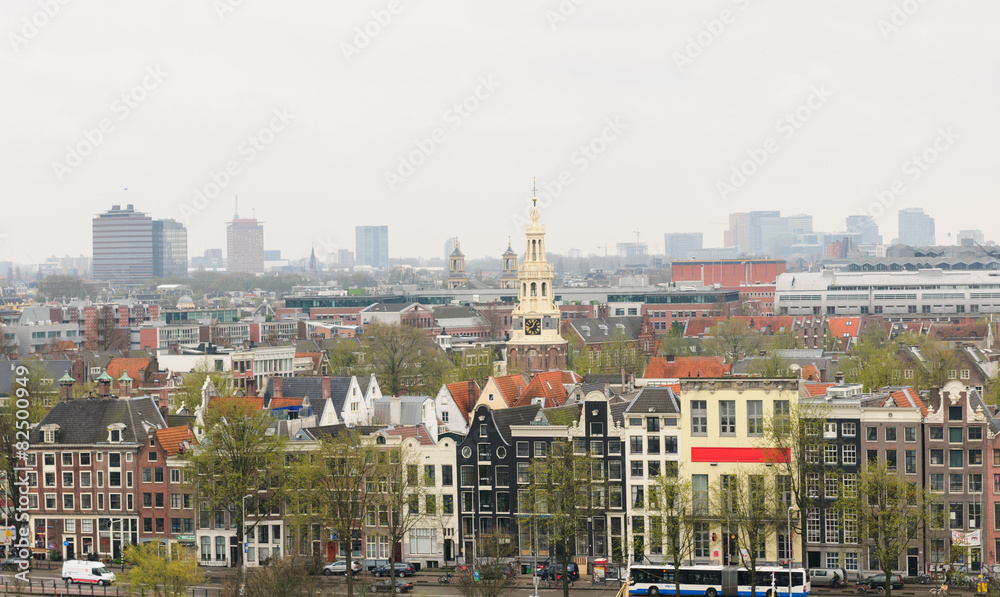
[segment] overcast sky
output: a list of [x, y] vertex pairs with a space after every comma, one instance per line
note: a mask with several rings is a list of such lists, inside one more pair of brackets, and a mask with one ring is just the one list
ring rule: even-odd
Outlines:
[[190, 256], [225, 244], [225, 227], [239, 195], [240, 214], [265, 221], [265, 246], [293, 258], [354, 248], [354, 225], [388, 224], [392, 256], [440, 256], [446, 238], [457, 235], [467, 256], [499, 255], [512, 235], [517, 248], [536, 175], [551, 252], [604, 253], [598, 246], [640, 238], [662, 253], [664, 232], [705, 231], [705, 246], [720, 246], [730, 212], [770, 209], [814, 215], [817, 230], [843, 230], [846, 215], [873, 213], [887, 242], [897, 235], [897, 209], [920, 206], [936, 218], [939, 243], [963, 228], [979, 228], [996, 240], [1000, 78], [1000, 3], [869, 0], [810, 3], [793, 0], [725, 0], [709, 2], [515, 1], [310, 1], [220, 0], [137, 2], [6, 0], [0, 3], [4, 118], [0, 148], [0, 260], [35, 263], [51, 255], [91, 255], [91, 217], [117, 203], [131, 203], [154, 217], [187, 221]]

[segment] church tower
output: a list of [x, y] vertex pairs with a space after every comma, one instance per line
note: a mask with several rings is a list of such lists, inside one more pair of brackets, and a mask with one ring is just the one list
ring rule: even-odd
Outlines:
[[518, 268], [518, 294], [517, 305], [512, 313], [512, 331], [507, 346], [508, 369], [513, 372], [533, 372], [566, 369], [568, 342], [560, 336], [560, 312], [554, 303], [554, 293], [552, 283], [554, 274], [552, 265], [547, 262], [545, 255], [545, 228], [539, 221], [540, 213], [537, 207], [537, 197], [533, 197], [534, 205], [530, 213], [531, 221], [526, 230], [526, 248], [524, 260]]
[[451, 289], [464, 288], [467, 282], [464, 265], [464, 255], [460, 250], [456, 240], [456, 246], [449, 258], [449, 274], [447, 282], [447, 288]]
[[500, 288], [505, 289], [513, 289], [518, 287], [517, 254], [512, 248], [509, 240], [507, 249], [502, 255], [502, 271], [500, 279]]

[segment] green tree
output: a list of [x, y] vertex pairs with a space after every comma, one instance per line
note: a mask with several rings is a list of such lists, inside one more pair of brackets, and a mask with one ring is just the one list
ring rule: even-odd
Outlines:
[[803, 345], [801, 336], [790, 331], [785, 331], [773, 335], [770, 339], [769, 346], [769, 350], [784, 349], [801, 349]]
[[758, 561], [764, 557], [768, 540], [776, 535], [780, 523], [785, 517], [783, 511], [779, 511], [779, 501], [774, 499], [773, 486], [769, 487], [767, 476], [761, 472], [743, 469], [728, 475], [720, 475], [712, 495], [712, 508], [724, 534], [728, 534], [737, 548], [741, 565], [750, 572], [751, 597], [756, 597]]
[[199, 583], [205, 578], [199, 567], [195, 550], [175, 545], [168, 549], [157, 542], [149, 542], [141, 545], [127, 545], [122, 556], [132, 567], [126, 574], [123, 583], [127, 588], [129, 595], [150, 595], [154, 597], [183, 597], [191, 587]]
[[180, 387], [175, 399], [179, 403], [175, 406], [179, 410], [186, 407], [191, 413], [202, 403], [202, 391], [206, 380], [210, 380], [221, 396], [232, 396], [234, 391], [232, 376], [226, 372], [218, 371], [214, 368], [210, 359], [206, 357], [196, 362], [188, 373], [184, 374]]
[[517, 554], [510, 535], [498, 532], [492, 532], [478, 535], [474, 543], [475, 561], [472, 566], [478, 574], [478, 580], [471, 574], [466, 573], [459, 576], [456, 585], [459, 594], [465, 597], [505, 597], [512, 594], [516, 588], [516, 581], [513, 571], [508, 567]]
[[[587, 519], [603, 514], [608, 489], [602, 469], [598, 470], [595, 466], [600, 462], [592, 458], [583, 440], [570, 441], [565, 439], [556, 439], [550, 444], [548, 457], [534, 459], [529, 466], [529, 475], [531, 482], [527, 490], [527, 503], [519, 503], [522, 512], [535, 518], [538, 534], [544, 535], [565, 571], [574, 554], [577, 537], [589, 533]], [[563, 574], [563, 597], [569, 596], [568, 575]]]
[[710, 338], [706, 339], [705, 346], [709, 354], [724, 357], [726, 363], [735, 364], [742, 356], [755, 354], [761, 345], [761, 336], [759, 332], [750, 328], [745, 320], [736, 318], [730, 318], [721, 321], [712, 328]]
[[[674, 566], [674, 578], [678, 578], [683, 561], [691, 558], [696, 536], [697, 525], [705, 523], [708, 518], [696, 515], [693, 497], [693, 487], [690, 479], [679, 476], [675, 470], [670, 473], [658, 476], [650, 486], [649, 491], [647, 511], [650, 515], [650, 531], [651, 543], [655, 545], [663, 545], [664, 562]], [[675, 585], [675, 596], [680, 597], [680, 583]]]
[[[387, 490], [387, 479], [382, 476], [389, 454], [370, 437], [362, 436], [357, 429], [344, 429], [336, 435], [323, 437], [314, 453], [299, 455], [291, 469], [293, 503], [298, 504], [293, 519], [299, 535], [306, 533], [315, 525], [331, 531], [337, 537], [349, 570], [353, 561], [351, 542], [354, 533], [360, 534], [364, 528], [366, 517], [371, 510], [377, 515], [379, 492]], [[347, 574], [347, 596], [354, 597], [356, 579], [352, 574]]]
[[791, 531], [798, 527], [800, 543], [798, 553], [806, 554], [805, 520], [809, 508], [821, 507], [821, 499], [816, 492], [809, 492], [809, 479], [817, 479], [828, 473], [833, 474], [822, 464], [824, 448], [828, 442], [824, 437], [823, 427], [830, 410], [825, 403], [801, 399], [776, 400], [773, 411], [767, 414], [756, 424], [757, 444], [769, 457], [768, 467], [780, 506], [786, 510], [791, 506], [797, 510]]
[[946, 343], [934, 340], [928, 339], [924, 344], [920, 351], [924, 358], [919, 364], [918, 389], [928, 389], [934, 387], [941, 388], [951, 380], [951, 374], [961, 368], [962, 360], [958, 349], [953, 348]]
[[444, 353], [430, 339], [425, 330], [408, 325], [377, 323], [368, 325], [363, 342], [363, 348], [366, 360], [371, 363], [372, 368], [386, 395], [398, 395], [402, 393], [421, 394], [433, 394], [439, 389], [450, 365]]
[[79, 299], [87, 298], [87, 294], [84, 289], [83, 281], [79, 276], [57, 275], [50, 275], [42, 279], [38, 284], [36, 288], [39, 300], [44, 301]]
[[749, 371], [750, 374], [765, 378], [792, 378], [796, 377], [791, 367], [791, 363], [782, 357], [779, 352], [771, 349], [765, 356], [755, 358], [750, 362]]
[[885, 463], [868, 462], [867, 469], [859, 473], [856, 490], [846, 485], [838, 502], [846, 532], [857, 530], [856, 535], [869, 550], [886, 579], [885, 595], [891, 597], [891, 576], [908, 547], [919, 547], [922, 531], [930, 525], [932, 506], [935, 502], [935, 496], [924, 488], [889, 470]]
[[862, 384], [865, 391], [873, 391], [879, 388], [902, 382], [902, 363], [897, 354], [897, 345], [889, 339], [885, 329], [879, 325], [867, 326], [859, 336], [849, 357], [845, 360], [842, 370], [846, 382]]
[[[216, 399], [205, 416], [205, 424], [196, 449], [185, 452], [182, 456], [193, 475], [205, 505], [213, 511], [224, 510], [235, 524], [237, 544], [243, 545], [245, 529], [252, 530], [261, 522], [261, 516], [251, 516], [257, 512], [269, 512], [280, 507], [286, 499], [285, 455], [287, 439], [273, 430], [273, 421], [269, 415], [258, 410], [248, 402], [238, 399]], [[239, 554], [237, 564], [242, 561], [243, 550], [237, 550]]]
[[366, 376], [373, 372], [371, 363], [368, 359], [361, 343], [354, 339], [339, 339], [332, 348], [328, 349], [329, 369], [331, 375], [342, 376], [349, 376], [353, 375]]

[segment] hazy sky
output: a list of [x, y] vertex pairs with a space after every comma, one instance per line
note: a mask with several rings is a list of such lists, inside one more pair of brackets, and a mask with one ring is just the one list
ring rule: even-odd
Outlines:
[[873, 212], [887, 241], [896, 236], [896, 209], [920, 206], [936, 218], [939, 243], [962, 228], [978, 228], [997, 239], [996, 171], [1000, 148], [1000, 38], [996, 34], [1000, 3], [960, 1], [866, 0], [814, 3], [797, 0], [723, 0], [710, 2], [512, 1], [313, 1], [217, 0], [141, 2], [5, 0], [0, 4], [3, 125], [0, 146], [0, 260], [40, 261], [49, 255], [91, 253], [91, 217], [117, 203], [131, 203], [154, 217], [187, 221], [191, 256], [225, 244], [225, 226], [238, 194], [241, 214], [265, 221], [265, 245], [294, 258], [354, 246], [354, 225], [388, 224], [392, 256], [439, 256], [446, 237], [458, 236], [467, 255], [500, 254], [512, 234], [516, 248], [536, 175], [551, 251], [602, 253], [598, 246], [639, 238], [661, 253], [664, 232], [704, 230], [706, 246], [720, 246], [730, 212], [766, 209], [813, 213], [817, 230], [843, 230], [846, 215]]

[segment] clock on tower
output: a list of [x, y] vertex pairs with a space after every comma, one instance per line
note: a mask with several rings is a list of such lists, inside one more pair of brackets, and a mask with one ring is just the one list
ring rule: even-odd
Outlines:
[[538, 318], [527, 318], [524, 323], [525, 333], [527, 335], [537, 336], [541, 334], [541, 320]]

